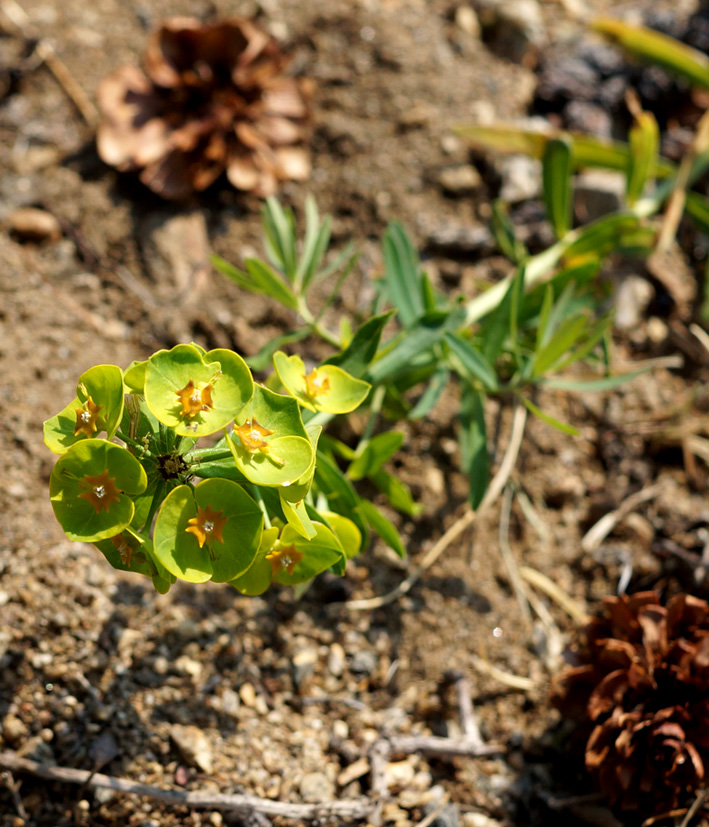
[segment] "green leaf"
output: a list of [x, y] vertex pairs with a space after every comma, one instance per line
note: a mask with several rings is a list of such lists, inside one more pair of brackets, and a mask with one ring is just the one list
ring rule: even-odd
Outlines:
[[324, 511], [322, 516], [338, 539], [344, 551], [346, 559], [351, 559], [361, 552], [362, 544], [362, 537], [361, 533], [354, 522], [348, 518], [334, 512]]
[[686, 45], [671, 37], [645, 27], [633, 25], [613, 18], [600, 17], [591, 22], [591, 28], [601, 33], [634, 56], [659, 66], [684, 79], [705, 89], [709, 88], [709, 59], [705, 54]]
[[280, 547], [286, 547], [293, 544], [298, 552], [303, 555], [303, 559], [294, 566], [293, 573], [289, 574], [286, 568], [282, 568], [274, 577], [276, 581], [284, 585], [292, 586], [309, 580], [334, 565], [345, 557], [345, 552], [339, 540], [333, 531], [322, 523], [314, 522], [316, 536], [309, 540], [304, 538], [288, 525], [284, 527], [279, 542]]
[[[263, 514], [258, 506], [238, 484], [224, 479], [207, 479], [193, 488], [186, 485], [176, 486], [163, 503], [155, 523], [154, 543], [155, 555], [166, 570], [179, 579], [197, 583], [212, 579], [216, 582], [225, 582], [234, 579], [247, 571], [255, 559], [261, 539], [263, 526]], [[189, 531], [190, 520], [198, 518], [198, 507], [219, 513], [226, 521], [221, 529], [222, 542], [216, 538], [200, 547], [196, 534]]]
[[653, 177], [657, 166], [660, 138], [658, 125], [653, 113], [642, 111], [637, 114], [634, 125], [631, 129], [629, 137], [631, 151], [629, 157], [626, 191], [627, 197], [627, 202], [631, 207], [642, 196], [647, 184]]
[[[562, 131], [549, 128], [544, 130], [522, 128], [516, 125], [503, 123], [486, 126], [475, 126], [461, 125], [453, 130], [470, 144], [476, 147], [502, 154], [524, 154], [542, 161], [547, 142], [552, 139], [568, 138], [573, 142], [574, 169], [601, 168], [626, 172], [630, 151], [628, 144], [618, 141], [612, 141], [583, 133]], [[674, 173], [676, 166], [666, 159], [660, 157], [656, 174], [661, 177], [668, 177]]]
[[285, 210], [274, 196], [267, 198], [262, 211], [262, 219], [266, 237], [266, 247], [270, 257], [275, 266], [283, 271], [291, 282], [294, 280], [296, 271], [296, 240], [294, 220], [292, 210]]
[[[253, 395], [254, 385], [250, 370], [242, 358], [232, 351], [224, 349], [215, 349], [203, 355], [194, 346], [182, 344], [169, 350], [160, 350], [150, 357], [146, 371], [145, 398], [148, 406], [157, 419], [180, 435], [197, 437], [216, 432], [230, 423]], [[186, 388], [191, 380], [197, 392], [211, 384], [212, 406], [192, 416], [184, 415], [179, 393]]]
[[133, 361], [124, 372], [123, 377], [124, 384], [127, 386], [131, 393], [143, 394], [144, 390], [146, 367], [147, 369], [147, 360], [141, 361]]
[[572, 201], [571, 197], [573, 164], [572, 143], [568, 138], [553, 138], [547, 141], [542, 160], [543, 194], [548, 217], [555, 231], [557, 238], [562, 239], [570, 229]]
[[[308, 374], [302, 359], [296, 355], [289, 357], [281, 351], [274, 353], [274, 366], [282, 383], [291, 395], [304, 407], [310, 410], [334, 414], [348, 413], [356, 409], [366, 398], [371, 388], [370, 384], [352, 376], [340, 367], [330, 364], [324, 364]], [[313, 377], [312, 386], [308, 382], [308, 377]], [[312, 387], [317, 388], [311, 393]]]
[[298, 304], [293, 292], [267, 264], [258, 259], [248, 258], [244, 263], [249, 275], [260, 288], [258, 291], [274, 299], [283, 305], [292, 309], [297, 309]]
[[408, 486], [392, 474], [382, 468], [372, 473], [367, 476], [386, 497], [391, 506], [401, 512], [411, 517], [416, 517], [423, 512], [423, 506], [415, 502]]
[[272, 527], [263, 531], [256, 557], [246, 573], [230, 581], [229, 584], [243, 594], [250, 596], [256, 596], [264, 593], [270, 585], [272, 580], [272, 567], [266, 556], [278, 539], [279, 531], [278, 527]]
[[615, 213], [603, 217], [585, 226], [579, 233], [579, 237], [567, 250], [566, 257], [570, 259], [579, 256], [590, 254], [595, 256], [602, 257], [614, 251], [619, 247], [624, 236], [639, 229], [641, 225], [638, 217], [630, 213]]
[[397, 452], [403, 442], [404, 436], [401, 432], [391, 431], [376, 435], [367, 442], [363, 444], [362, 449], [348, 469], [347, 476], [354, 481], [359, 480], [376, 472]]
[[533, 359], [533, 376], [537, 378], [543, 375], [556, 364], [586, 332], [588, 324], [588, 317], [584, 314], [578, 314], [563, 321], [557, 330], [546, 345], [536, 352]]
[[295, 276], [295, 284], [301, 286], [303, 290], [307, 288], [321, 264], [329, 244], [331, 232], [331, 217], [326, 215], [321, 224], [315, 199], [311, 196], [307, 196], [305, 204], [306, 230], [302, 253]]
[[363, 378], [366, 374], [368, 368], [376, 354], [383, 330], [394, 314], [395, 310], [391, 310], [367, 320], [363, 325], [358, 328], [345, 350], [325, 360], [324, 365], [330, 364], [338, 366], [356, 378]]
[[308, 439], [291, 435], [266, 437], [268, 453], [260, 450], [250, 451], [244, 446], [235, 432], [227, 441], [239, 471], [251, 482], [260, 486], [274, 487], [295, 484], [313, 465], [313, 449]]
[[547, 414], [525, 397], [520, 395], [518, 398], [532, 414], [547, 424], [563, 433], [573, 436], [579, 436], [579, 431], [574, 427], [569, 424], [562, 422]]
[[[134, 506], [132, 498], [142, 493], [148, 484], [146, 474], [140, 463], [125, 448], [101, 439], [86, 439], [71, 446], [57, 461], [50, 476], [50, 498], [55, 515], [70, 540], [82, 542], [94, 542], [116, 536], [130, 525], [134, 514]], [[93, 502], [86, 496], [94, 492]], [[104, 497], [106, 505], [100, 505]]]
[[467, 383], [463, 388], [459, 418], [460, 426], [461, 469], [469, 478], [469, 501], [473, 510], [479, 506], [487, 490], [489, 474], [489, 457], [484, 409], [484, 395]]
[[529, 255], [528, 251], [523, 243], [517, 236], [516, 230], [508, 215], [507, 206], [501, 199], [495, 199], [492, 203], [491, 228], [495, 239], [501, 252], [515, 264], [521, 264]]
[[573, 392], [595, 392], [612, 390], [625, 384], [652, 369], [648, 368], [619, 375], [602, 377], [597, 379], [583, 380], [572, 378], [567, 379], [563, 377], [558, 377], [544, 381], [543, 386]]
[[482, 327], [481, 335], [482, 341], [482, 354], [489, 365], [493, 365], [501, 352], [505, 341], [509, 337], [513, 339], [512, 346], [517, 347], [516, 337], [519, 310], [523, 293], [525, 276], [525, 268], [521, 265], [516, 271], [502, 299], [492, 312], [485, 317]]
[[435, 370], [424, 392], [408, 414], [407, 418], [412, 421], [426, 417], [434, 408], [448, 384], [450, 379], [450, 371], [445, 367], [441, 366]]
[[55, 416], [44, 422], [43, 429], [45, 445], [57, 455], [66, 452], [72, 445], [89, 438], [84, 432], [73, 433], [79, 424], [79, 417], [87, 415], [91, 418], [88, 402], [89, 397], [93, 404], [99, 406], [99, 410], [94, 420], [96, 430], [91, 438], [105, 431], [108, 440], [114, 436], [122, 418], [124, 403], [123, 372], [115, 365], [98, 365], [89, 369], [80, 376], [77, 388], [77, 397]]
[[685, 207], [686, 211], [695, 221], [699, 227], [705, 234], [709, 234], [709, 199], [695, 192], [687, 192]]
[[457, 333], [445, 332], [444, 338], [461, 363], [464, 371], [462, 375], [474, 378], [480, 381], [487, 390], [495, 391], [499, 389], [497, 377], [493, 368], [481, 353], [474, 348], [472, 344]]
[[536, 346], [535, 350], [539, 352], [546, 340], [546, 334], [548, 327], [549, 321], [554, 299], [554, 287], [550, 284], [546, 284], [544, 290], [544, 297], [540, 313], [536, 337]]
[[402, 225], [394, 221], [386, 230], [383, 241], [385, 265], [384, 287], [390, 303], [397, 309], [400, 322], [405, 327], [409, 327], [423, 314], [425, 309], [421, 294], [421, 277], [418, 253], [411, 243]]
[[392, 522], [375, 506], [370, 502], [362, 500], [358, 507], [358, 511], [371, 527], [398, 556], [402, 558], [406, 557], [406, 551], [398, 531]]
[[333, 460], [322, 451], [318, 451], [315, 467], [314, 482], [317, 488], [326, 498], [330, 509], [354, 520], [363, 536], [365, 546], [368, 542], [368, 536], [365, 522], [358, 517], [356, 509], [361, 501], [352, 484], [345, 476]]

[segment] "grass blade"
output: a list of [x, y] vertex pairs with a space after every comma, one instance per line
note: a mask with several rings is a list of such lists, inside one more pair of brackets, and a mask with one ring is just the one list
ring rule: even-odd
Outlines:
[[555, 231], [557, 238], [563, 238], [570, 228], [572, 199], [571, 201], [573, 163], [572, 144], [567, 138], [554, 138], [547, 141], [542, 162], [543, 194], [548, 217]]

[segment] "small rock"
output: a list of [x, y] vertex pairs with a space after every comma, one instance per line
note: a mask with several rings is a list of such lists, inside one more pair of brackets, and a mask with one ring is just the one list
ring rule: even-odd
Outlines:
[[254, 708], [256, 704], [256, 693], [252, 684], [247, 682], [247, 683], [242, 684], [239, 690], [239, 696], [244, 705], [250, 708]]
[[171, 727], [170, 736], [185, 761], [206, 773], [211, 774], [213, 766], [212, 750], [209, 741], [204, 733], [198, 727], [189, 725], [185, 726], [177, 724]]
[[225, 714], [233, 718], [237, 718], [240, 708], [240, 699], [238, 694], [231, 688], [227, 687], [223, 691], [221, 695], [221, 703], [220, 708]]
[[583, 101], [570, 101], [564, 109], [566, 128], [607, 138], [612, 137], [613, 122], [611, 116], [606, 109], [596, 104]]
[[444, 168], [439, 175], [439, 182], [445, 193], [455, 196], [466, 195], [472, 193], [481, 186], [482, 180], [480, 175], [475, 167], [468, 164]]
[[180, 675], [188, 675], [196, 681], [200, 678], [203, 669], [202, 664], [186, 655], [179, 656], [174, 663], [174, 671]]
[[14, 210], [7, 218], [9, 231], [22, 241], [32, 241], [37, 242], [58, 240], [61, 236], [61, 227], [56, 217], [47, 211], [30, 207], [25, 207]]
[[384, 777], [387, 788], [396, 790], [400, 790], [410, 786], [413, 781], [415, 774], [414, 768], [408, 760], [393, 762], [388, 763], [384, 771]]
[[557, 106], [570, 100], [579, 101], [589, 101], [595, 99], [600, 81], [600, 75], [586, 61], [573, 57], [553, 59], [545, 63], [540, 74], [536, 95], [538, 99]]
[[480, 24], [494, 51], [504, 57], [517, 63], [525, 63], [544, 43], [544, 24], [538, 0], [476, 0], [475, 4]]
[[604, 170], [588, 170], [578, 175], [575, 184], [575, 211], [580, 221], [585, 224], [619, 209], [624, 200], [625, 194], [625, 176], [621, 173]]
[[539, 162], [526, 156], [520, 155], [513, 155], [499, 160], [496, 164], [502, 179], [502, 184], [500, 192], [500, 197], [504, 202], [512, 204], [536, 198], [541, 194], [541, 171]]
[[301, 687], [305, 682], [314, 672], [316, 664], [318, 660], [318, 652], [316, 648], [312, 647], [307, 647], [300, 650], [294, 655], [292, 660], [293, 670], [293, 675], [296, 686]]
[[300, 793], [305, 803], [322, 803], [332, 801], [335, 796], [335, 788], [332, 782], [325, 774], [317, 772], [311, 772], [303, 775], [300, 782]]
[[330, 646], [327, 665], [329, 673], [335, 677], [339, 677], [344, 673], [346, 662], [344, 648], [338, 643], [334, 643]]
[[490, 252], [494, 247], [490, 231], [485, 227], [481, 226], [473, 227], [448, 223], [424, 229], [428, 247], [444, 255], [459, 256], [467, 256], [472, 254], [480, 256]]
[[481, 34], [481, 28], [480, 23], [474, 9], [466, 5], [460, 5], [455, 13], [455, 22], [458, 27], [467, 34], [473, 37], [479, 38]]
[[376, 653], [368, 650], [360, 650], [355, 653], [350, 664], [350, 671], [355, 674], [371, 675], [377, 667], [378, 659]]
[[28, 730], [23, 721], [17, 715], [9, 714], [3, 719], [2, 729], [2, 733], [4, 740], [11, 744], [15, 744], [22, 740], [27, 734]]
[[620, 330], [631, 330], [637, 327], [644, 318], [648, 306], [655, 294], [655, 290], [649, 282], [640, 276], [632, 275], [623, 278], [618, 287], [615, 300], [616, 309], [615, 324]]

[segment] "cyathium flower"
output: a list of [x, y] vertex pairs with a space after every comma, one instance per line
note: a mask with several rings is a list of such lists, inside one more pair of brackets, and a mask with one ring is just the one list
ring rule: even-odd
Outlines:
[[192, 533], [197, 539], [201, 549], [205, 543], [210, 544], [215, 540], [223, 544], [222, 532], [228, 518], [223, 516], [223, 511], [213, 511], [209, 505], [205, 508], [197, 506], [198, 512], [197, 516], [189, 519], [188, 526], [185, 530], [188, 533]]

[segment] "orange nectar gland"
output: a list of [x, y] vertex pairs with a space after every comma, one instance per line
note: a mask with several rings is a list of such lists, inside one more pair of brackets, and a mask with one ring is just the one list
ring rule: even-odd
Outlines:
[[83, 479], [79, 481], [79, 486], [84, 489], [78, 496], [86, 500], [91, 503], [95, 509], [96, 513], [100, 514], [102, 510], [109, 511], [111, 504], [120, 500], [120, 492], [115, 485], [115, 478], [110, 478], [108, 469], [101, 474], [93, 476], [85, 475]]
[[229, 518], [223, 516], [223, 511], [213, 511], [209, 505], [204, 510], [201, 506], [197, 506], [198, 510], [198, 516], [188, 519], [189, 526], [184, 531], [194, 534], [198, 541], [201, 549], [206, 542], [209, 546], [214, 539], [223, 544], [222, 531]]
[[320, 375], [318, 373], [318, 369], [313, 369], [311, 373], [303, 375], [306, 385], [306, 389], [307, 395], [313, 398], [327, 393], [330, 389], [330, 382], [329, 377]]
[[111, 542], [117, 550], [120, 556], [123, 565], [130, 566], [133, 550], [124, 537], [123, 534], [119, 534], [111, 538]]
[[175, 392], [182, 406], [179, 416], [192, 418], [202, 412], [213, 408], [212, 393], [212, 386], [210, 382], [199, 388], [196, 387], [194, 382], [191, 378], [183, 389]]
[[73, 433], [74, 436], [82, 434], [90, 439], [98, 429], [97, 423], [99, 412], [103, 406], [95, 404], [90, 395], [83, 406], [76, 409], [76, 422]]
[[269, 447], [264, 438], [273, 434], [274, 430], [269, 430], [258, 424], [257, 419], [246, 419], [243, 425], [234, 428], [234, 432], [239, 438], [244, 448], [251, 453], [258, 451], [265, 453], [269, 453]]
[[303, 558], [303, 554], [296, 549], [295, 543], [276, 550], [272, 549], [266, 556], [272, 567], [274, 577], [280, 573], [283, 569], [287, 570], [288, 574], [292, 575], [295, 567]]

